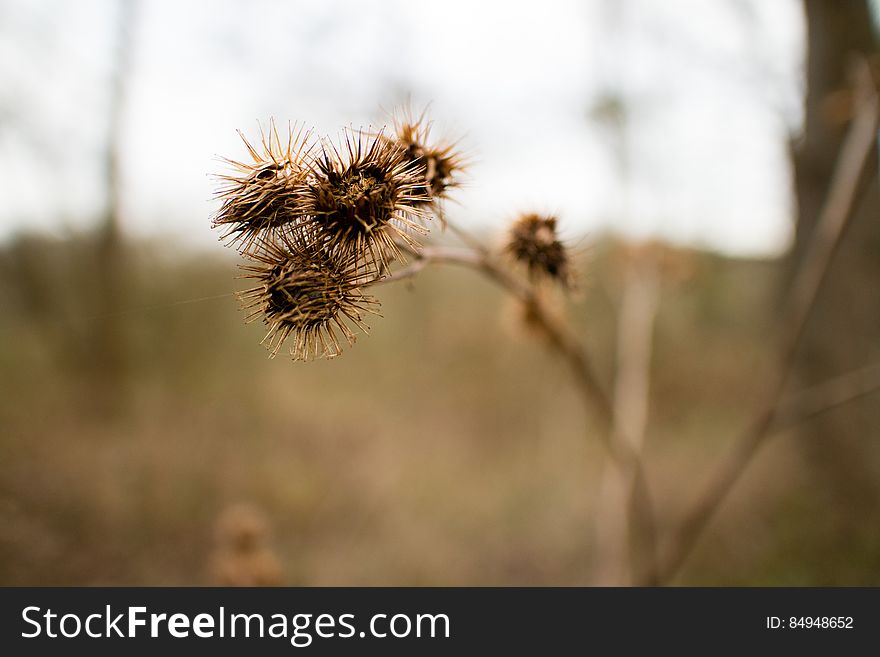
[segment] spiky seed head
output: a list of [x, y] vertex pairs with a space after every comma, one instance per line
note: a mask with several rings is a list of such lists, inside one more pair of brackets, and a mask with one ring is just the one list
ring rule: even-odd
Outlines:
[[412, 235], [427, 233], [423, 223], [430, 216], [421, 206], [426, 200], [417, 168], [406, 158], [403, 149], [379, 134], [371, 134], [361, 131], [345, 131], [340, 149], [328, 142], [323, 144], [320, 152], [313, 160], [310, 174], [303, 188], [301, 209], [307, 223], [303, 228], [328, 250], [346, 259], [351, 258], [383, 271], [389, 262], [401, 256], [394, 238], [398, 238], [413, 249], [419, 246]]
[[557, 221], [555, 217], [529, 213], [523, 215], [512, 224], [506, 250], [516, 261], [525, 265], [532, 277], [545, 277], [555, 281], [566, 287], [570, 286], [573, 279], [569, 255], [565, 247], [558, 239], [556, 229]]
[[310, 132], [294, 126], [289, 127], [286, 139], [282, 140], [274, 123], [270, 122], [267, 133], [261, 129], [261, 148], [255, 148], [240, 131], [239, 133], [253, 161], [248, 163], [225, 160], [232, 168], [232, 173], [216, 176], [223, 182], [216, 195], [223, 203], [213, 219], [213, 227], [223, 229], [223, 238], [247, 251], [257, 237], [274, 232], [297, 220], [301, 187], [308, 172], [307, 162], [310, 150]]
[[355, 338], [354, 327], [368, 332], [363, 320], [365, 314], [376, 314], [378, 303], [361, 292], [360, 287], [366, 280], [354, 257], [330, 252], [318, 245], [301, 240], [278, 239], [273, 241], [259, 241], [247, 255], [254, 263], [242, 266], [247, 278], [256, 280], [258, 285], [239, 294], [243, 307], [251, 312], [247, 319], [251, 321], [261, 315], [269, 329], [263, 341], [274, 358], [288, 338], [292, 343], [288, 351], [295, 361], [326, 357], [331, 358], [341, 353], [343, 342], [353, 345]]
[[447, 192], [459, 184], [458, 177], [465, 167], [464, 158], [456, 149], [454, 144], [434, 143], [431, 137], [431, 122], [426, 120], [425, 111], [416, 119], [410, 110], [403, 110], [394, 117], [395, 135], [396, 140], [403, 148], [408, 160], [418, 167], [422, 176], [422, 192], [431, 204], [447, 197]]

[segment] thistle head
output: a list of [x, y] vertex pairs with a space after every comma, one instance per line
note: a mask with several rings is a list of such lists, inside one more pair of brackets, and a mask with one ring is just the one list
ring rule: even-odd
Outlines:
[[448, 191], [459, 184], [458, 177], [465, 167], [465, 163], [461, 154], [455, 150], [455, 144], [446, 144], [434, 142], [431, 137], [431, 123], [427, 121], [424, 111], [418, 118], [414, 118], [409, 110], [404, 110], [400, 116], [394, 118], [395, 134], [396, 141], [403, 149], [406, 157], [420, 172], [421, 191], [427, 199], [424, 203], [436, 203], [440, 200], [447, 198]]
[[523, 215], [514, 222], [510, 230], [506, 251], [518, 262], [523, 264], [527, 267], [530, 277], [537, 278], [544, 277], [559, 283], [565, 287], [570, 287], [573, 279], [569, 254], [566, 248], [558, 239], [556, 229], [557, 221], [555, 217], [529, 213]]
[[379, 303], [361, 292], [360, 287], [366, 280], [354, 257], [329, 252], [314, 243], [301, 240], [282, 239], [273, 241], [261, 241], [247, 255], [254, 263], [242, 266], [246, 277], [256, 281], [257, 285], [239, 294], [245, 309], [250, 311], [249, 321], [261, 315], [269, 329], [263, 341], [274, 357], [288, 339], [292, 342], [289, 351], [294, 360], [307, 360], [324, 357], [331, 358], [341, 353], [343, 341], [351, 345], [355, 340], [354, 328], [368, 331], [362, 320], [365, 313], [375, 313]]
[[257, 237], [277, 231], [296, 219], [300, 189], [308, 171], [306, 163], [310, 149], [309, 142], [310, 133], [300, 128], [296, 131], [290, 126], [286, 139], [282, 141], [274, 122], [270, 122], [268, 133], [261, 132], [261, 148], [256, 148], [239, 132], [252, 160], [247, 163], [225, 160], [234, 170], [230, 173], [217, 176], [223, 182], [216, 196], [222, 201], [221, 207], [213, 218], [212, 226], [223, 230], [222, 238], [227, 239], [247, 250]]
[[302, 189], [301, 210], [306, 222], [303, 229], [328, 251], [341, 257], [384, 269], [390, 261], [401, 256], [395, 239], [399, 239], [412, 248], [418, 247], [411, 234], [427, 232], [422, 223], [429, 216], [420, 206], [426, 201], [417, 169], [405, 156], [404, 150], [380, 134], [372, 135], [359, 131], [346, 131], [341, 148], [326, 142], [311, 164], [309, 175]]

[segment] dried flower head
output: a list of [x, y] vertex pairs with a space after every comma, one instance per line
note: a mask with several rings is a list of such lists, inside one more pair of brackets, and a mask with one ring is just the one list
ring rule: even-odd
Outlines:
[[282, 142], [274, 122], [270, 122], [268, 135], [261, 130], [261, 151], [256, 148], [239, 132], [252, 159], [253, 163], [243, 163], [231, 160], [224, 160], [233, 167], [233, 173], [217, 176], [223, 183], [216, 196], [223, 202], [213, 219], [213, 227], [224, 229], [223, 238], [229, 238], [233, 244], [239, 243], [246, 251], [258, 236], [278, 230], [296, 219], [300, 189], [308, 172], [307, 161], [310, 149], [309, 142], [310, 132], [289, 127], [286, 143]]
[[420, 206], [425, 200], [417, 170], [407, 158], [401, 148], [380, 134], [370, 135], [361, 131], [345, 131], [342, 149], [326, 142], [312, 164], [310, 174], [302, 190], [300, 210], [304, 218], [303, 232], [330, 252], [384, 269], [390, 261], [401, 256], [395, 237], [414, 249], [418, 246], [411, 233], [427, 233], [423, 221], [429, 216]]
[[446, 197], [448, 190], [459, 185], [457, 177], [465, 167], [464, 159], [460, 153], [456, 151], [454, 144], [443, 144], [431, 143], [431, 123], [426, 121], [425, 112], [415, 119], [410, 110], [403, 110], [394, 120], [396, 141], [403, 147], [408, 160], [417, 165], [422, 177], [422, 191], [428, 202], [433, 203]]
[[564, 286], [570, 286], [572, 281], [570, 258], [565, 247], [558, 239], [556, 231], [557, 218], [530, 213], [523, 215], [512, 224], [506, 250], [517, 261], [526, 265], [531, 277], [544, 276], [560, 283]]
[[248, 322], [261, 315], [269, 328], [263, 342], [275, 357], [288, 337], [293, 341], [289, 351], [295, 361], [337, 356], [342, 350], [340, 336], [351, 345], [356, 340], [352, 326], [368, 332], [363, 320], [363, 313], [375, 313], [379, 303], [361, 292], [360, 287], [366, 280], [353, 255], [345, 256], [327, 251], [317, 244], [300, 240], [280, 239], [273, 241], [261, 241], [247, 255], [255, 264], [242, 266], [247, 278], [253, 278], [260, 284], [239, 294], [245, 309], [251, 311]]

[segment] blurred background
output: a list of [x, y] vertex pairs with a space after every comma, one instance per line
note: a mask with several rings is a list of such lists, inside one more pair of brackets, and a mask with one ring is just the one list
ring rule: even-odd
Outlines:
[[[523, 326], [516, 306], [474, 273], [442, 266], [380, 291], [383, 317], [339, 359], [305, 364], [266, 358], [259, 321], [247, 326], [233, 296], [238, 259], [210, 227], [221, 157], [247, 158], [236, 129], [257, 140], [260, 122], [301, 122], [333, 137], [345, 127], [380, 127], [397, 107], [428, 108], [434, 136], [457, 144], [472, 162], [447, 211], [451, 219], [494, 246], [520, 211], [554, 213], [578, 261], [579, 293], [566, 300], [567, 314], [643, 443], [647, 474], [656, 498], [661, 532], [674, 524], [750, 415], [777, 360], [778, 309], [819, 214], [852, 113], [851, 64], [859, 56], [879, 72], [880, 4], [871, 0], [602, 0], [519, 2], [290, 1], [0, 0], [0, 574], [3, 585], [289, 584], [294, 585], [558, 585], [603, 583], [614, 518], [596, 420], [583, 410], [566, 368]], [[875, 394], [842, 406], [780, 435], [761, 453], [719, 512], [675, 583], [722, 585], [880, 585], [880, 399]], [[791, 389], [805, 388], [880, 360], [880, 203], [875, 146], [864, 191], [808, 328]], [[432, 241], [455, 241], [435, 229]]]

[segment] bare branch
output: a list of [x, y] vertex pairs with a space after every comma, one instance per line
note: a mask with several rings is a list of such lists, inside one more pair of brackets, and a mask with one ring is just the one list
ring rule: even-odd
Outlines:
[[[641, 458], [648, 416], [651, 360], [654, 322], [659, 301], [658, 276], [655, 260], [650, 251], [642, 249], [637, 260], [632, 257], [628, 264], [618, 320], [617, 362], [613, 401], [614, 407], [613, 435], [616, 441], [627, 442], [635, 453]], [[633, 482], [622, 478], [619, 468], [612, 467], [603, 469], [599, 489], [599, 502], [596, 515], [595, 534], [594, 585], [619, 585], [629, 582], [632, 576], [625, 556], [628, 539], [632, 550], [637, 547], [633, 542], [643, 537], [633, 536], [629, 530], [631, 526]]]
[[778, 433], [826, 412], [876, 392], [880, 391], [880, 362], [846, 374], [801, 391], [779, 405], [772, 429], [773, 433]]
[[461, 265], [468, 264], [479, 268], [480, 257], [472, 249], [440, 247], [424, 247], [420, 252], [410, 251], [411, 255], [415, 255], [415, 260], [406, 266], [380, 278], [370, 281], [367, 285], [383, 284], [397, 282], [411, 278], [417, 275], [430, 264], [452, 263]]
[[660, 583], [665, 582], [675, 576], [693, 549], [707, 525], [771, 432], [783, 392], [791, 373], [807, 320], [813, 309], [820, 288], [852, 215], [860, 182], [877, 138], [878, 124], [878, 97], [867, 62], [861, 61], [856, 74], [856, 113], [842, 147], [825, 204], [803, 262], [795, 277], [781, 341], [781, 355], [779, 367], [759, 406], [755, 419], [735, 443], [732, 451], [672, 534], [659, 574]]

